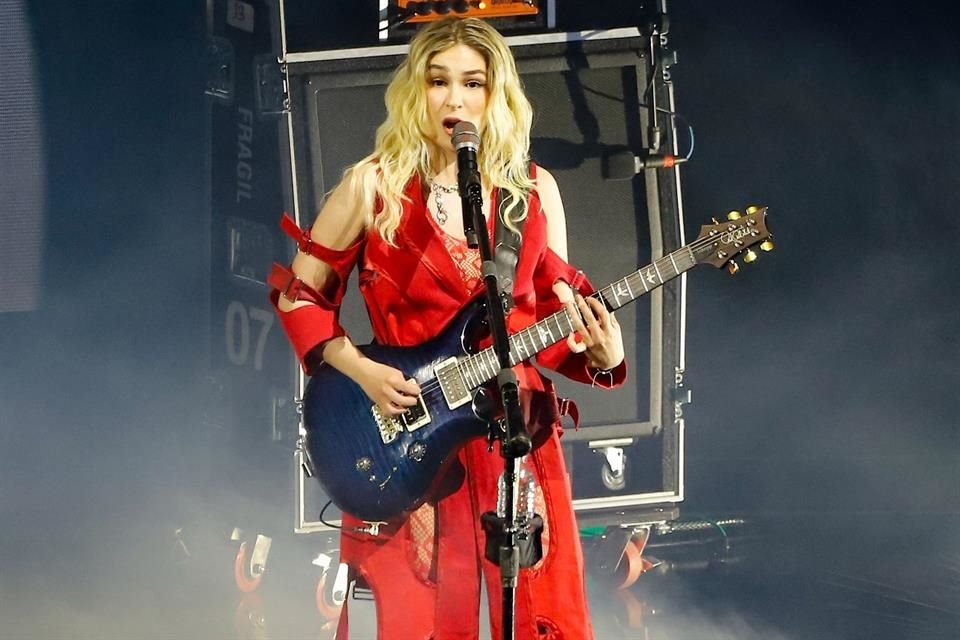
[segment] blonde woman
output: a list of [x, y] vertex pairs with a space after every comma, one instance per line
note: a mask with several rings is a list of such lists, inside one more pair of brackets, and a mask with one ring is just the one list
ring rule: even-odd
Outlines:
[[[325, 202], [312, 229], [297, 238], [301, 249], [273, 295], [279, 317], [308, 373], [325, 362], [356, 382], [385, 415], [397, 416], [415, 404], [421, 388], [397, 369], [366, 357], [353, 345], [337, 318], [349, 271], [359, 268], [359, 284], [378, 343], [389, 345], [418, 345], [435, 336], [482, 291], [479, 255], [464, 242], [452, 130], [457, 121], [473, 122], [482, 136], [478, 158], [485, 194], [484, 211], [492, 230], [497, 214], [493, 190], [513, 195], [513, 206], [505, 212], [505, 225], [522, 229], [522, 242], [513, 291], [515, 306], [507, 321], [512, 332], [564, 306], [576, 321], [576, 333], [538, 355], [538, 363], [579, 381], [611, 387], [623, 383], [626, 370], [620, 327], [600, 302], [580, 295], [589, 286], [566, 261], [565, 213], [557, 185], [550, 173], [529, 163], [528, 152], [532, 114], [511, 54], [502, 36], [482, 20], [449, 18], [426, 25], [412, 41], [407, 59], [398, 67], [386, 91], [387, 120], [378, 128], [374, 152], [350, 168]], [[499, 569], [484, 558], [480, 514], [494, 509], [502, 459], [479, 438], [465, 443], [444, 482], [443, 498], [432, 498], [410, 516], [382, 528], [377, 537], [349, 531], [363, 524], [345, 513], [341, 555], [374, 591], [380, 640], [478, 638], [480, 579], [486, 579], [493, 637], [501, 637]], [[527, 463], [538, 480], [537, 511], [545, 517], [544, 557], [535, 567], [521, 571], [516, 598], [516, 638], [592, 639], [584, 586], [582, 556], [559, 439], [559, 414], [552, 384], [530, 364], [517, 365], [525, 417], [536, 446]], [[337, 636], [347, 639], [346, 608]]]

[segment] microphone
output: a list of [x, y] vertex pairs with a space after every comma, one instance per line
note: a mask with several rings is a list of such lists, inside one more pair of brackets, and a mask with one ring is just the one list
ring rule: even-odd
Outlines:
[[482, 219], [483, 196], [477, 156], [480, 141], [480, 137], [475, 125], [467, 121], [460, 121], [455, 124], [453, 131], [452, 142], [457, 154], [458, 174], [458, 186], [461, 197], [464, 233], [469, 247], [475, 247], [479, 245], [473, 220]]
[[668, 155], [670, 154], [638, 156], [627, 150], [622, 150], [603, 155], [602, 160], [602, 177], [607, 180], [628, 180], [645, 169], [662, 168], [670, 168], [687, 161], [687, 157]]

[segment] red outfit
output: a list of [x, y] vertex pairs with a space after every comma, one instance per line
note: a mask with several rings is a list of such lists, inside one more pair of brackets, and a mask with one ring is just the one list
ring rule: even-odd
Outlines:
[[[375, 595], [380, 640], [478, 639], [480, 576], [484, 575], [490, 600], [493, 637], [500, 638], [500, 570], [483, 557], [484, 536], [479, 523], [479, 514], [496, 509], [497, 480], [504, 464], [497, 452], [489, 453], [484, 439], [475, 439], [464, 446], [458, 457], [467, 474], [458, 489], [434, 505], [429, 504], [377, 537], [354, 533], [343, 533], [341, 557], [366, 580]], [[359, 260], [359, 281], [377, 342], [390, 345], [417, 345], [436, 335], [480, 291], [467, 285], [451, 255], [449, 239], [431, 220], [420, 179], [415, 176], [408, 185], [401, 222], [392, 248], [372, 227], [356, 245], [338, 252], [301, 241], [301, 248], [330, 264], [339, 278], [320, 293], [319, 304], [280, 313], [281, 320], [309, 371], [319, 364], [310, 352], [330, 338], [343, 334], [336, 317], [348, 274]], [[520, 640], [547, 638], [570, 640], [591, 639], [580, 545], [559, 438], [559, 417], [553, 385], [528, 363], [515, 367], [524, 393], [525, 416], [537, 447], [526, 462], [537, 478], [543, 502], [538, 510], [545, 518], [545, 557], [536, 567], [521, 570], [516, 599], [516, 637]], [[557, 278], [573, 283], [583, 278], [547, 247], [546, 219], [535, 191], [530, 198], [513, 291], [515, 307], [507, 320], [511, 333], [560, 308], [552, 287]], [[572, 354], [562, 342], [538, 354], [537, 361], [578, 381], [591, 382], [584, 355]], [[626, 367], [622, 365], [596, 382], [610, 387], [623, 383]], [[362, 526], [361, 522], [344, 513], [344, 527]], [[347, 638], [345, 609], [337, 638]]]

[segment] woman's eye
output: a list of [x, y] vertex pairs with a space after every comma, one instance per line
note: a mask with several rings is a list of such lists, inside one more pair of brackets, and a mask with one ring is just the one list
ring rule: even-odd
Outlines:
[[430, 80], [430, 85], [433, 86], [443, 86], [446, 84], [444, 80], [440, 78], [435, 78]]
[[482, 83], [478, 81], [469, 81], [466, 86], [470, 88], [479, 88], [484, 87]]

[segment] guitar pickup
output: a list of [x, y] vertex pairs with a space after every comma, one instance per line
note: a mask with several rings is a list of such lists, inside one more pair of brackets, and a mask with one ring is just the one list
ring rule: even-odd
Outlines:
[[408, 432], [412, 432], [422, 427], [430, 422], [430, 415], [424, 402], [422, 396], [418, 396], [417, 400], [417, 404], [409, 409], [399, 417]]
[[446, 401], [448, 409], [453, 410], [472, 401], [472, 395], [460, 370], [457, 359], [452, 357], [434, 365], [434, 372]]

